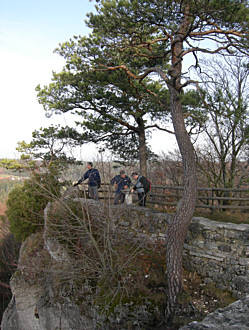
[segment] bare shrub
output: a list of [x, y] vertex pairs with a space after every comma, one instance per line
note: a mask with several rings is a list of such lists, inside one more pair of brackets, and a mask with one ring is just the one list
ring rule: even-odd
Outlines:
[[183, 176], [182, 163], [181, 158], [179, 153], [176, 149], [174, 152], [164, 153], [162, 153], [158, 159], [158, 161], [151, 164], [149, 171], [149, 176], [154, 184], [158, 185], [162, 185], [181, 186], [183, 183]]
[[[46, 225], [47, 236], [58, 241], [62, 247], [70, 257], [70, 266], [59, 275], [61, 282], [73, 281], [78, 284], [77, 295], [86, 297], [86, 291], [91, 294], [95, 305], [107, 316], [114, 312], [116, 307], [122, 304], [145, 304], [154, 301], [154, 311], [159, 310], [165, 303], [165, 262], [164, 257], [165, 251], [164, 247], [146, 241], [135, 232], [124, 227], [118, 225], [118, 215], [113, 216], [110, 206], [93, 202], [87, 203], [77, 200], [66, 200], [53, 203], [49, 211]], [[123, 216], [121, 210], [119, 216]]]

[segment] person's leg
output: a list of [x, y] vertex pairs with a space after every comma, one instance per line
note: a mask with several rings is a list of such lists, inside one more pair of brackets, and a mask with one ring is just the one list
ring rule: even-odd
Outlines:
[[146, 205], [146, 200], [147, 196], [144, 192], [143, 203], [144, 208]]
[[95, 200], [99, 200], [98, 191], [98, 187], [97, 186], [93, 186], [93, 199]]
[[125, 194], [121, 192], [120, 195], [120, 203], [123, 204], [125, 200]]
[[88, 185], [88, 196], [89, 198], [93, 198], [92, 195], [92, 187]]
[[115, 192], [114, 201], [114, 205], [118, 205], [119, 204], [120, 196], [120, 192]]
[[144, 206], [144, 195], [146, 195], [142, 192], [143, 193], [138, 193], [138, 198], [139, 206]]
[[93, 199], [91, 198], [93, 198], [93, 187], [92, 186], [88, 186], [88, 190], [89, 198]]
[[89, 196], [91, 198], [95, 200], [99, 200], [98, 194], [98, 190], [97, 186], [88, 186]]

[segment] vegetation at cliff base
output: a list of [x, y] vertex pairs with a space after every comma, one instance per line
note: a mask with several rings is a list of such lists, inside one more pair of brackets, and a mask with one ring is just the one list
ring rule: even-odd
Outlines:
[[16, 270], [19, 251], [20, 245], [14, 238], [13, 234], [7, 234], [0, 240], [0, 294], [1, 298], [0, 303], [0, 322], [1, 324], [2, 315], [10, 300], [12, 295], [10, 290], [9, 281], [11, 277]]

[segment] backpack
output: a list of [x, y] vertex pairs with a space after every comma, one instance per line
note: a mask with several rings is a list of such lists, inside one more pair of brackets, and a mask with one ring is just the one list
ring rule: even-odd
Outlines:
[[152, 185], [150, 180], [148, 178], [147, 180], [149, 183], [149, 193], [151, 191], [151, 187]]
[[146, 183], [144, 187], [145, 193], [147, 193], [151, 191], [151, 181], [149, 179], [145, 178], [146, 179]]

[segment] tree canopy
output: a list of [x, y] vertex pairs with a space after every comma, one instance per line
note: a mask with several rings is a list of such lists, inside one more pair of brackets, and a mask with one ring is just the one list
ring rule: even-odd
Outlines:
[[[73, 112], [77, 126], [83, 132], [76, 137], [78, 142], [85, 141], [89, 141], [97, 143], [102, 142], [102, 146], [106, 147], [126, 160], [131, 158], [140, 159], [142, 169], [146, 171], [146, 162], [149, 152], [146, 139], [150, 130], [159, 127], [158, 120], [166, 120], [163, 115], [160, 98], [167, 96], [158, 82], [150, 82], [150, 88], [157, 94], [159, 98], [147, 94], [145, 87], [141, 86], [137, 83], [132, 84], [123, 72], [116, 72], [110, 75], [106, 72], [94, 72], [91, 67], [77, 68], [72, 69], [71, 58], [67, 58], [67, 64], [70, 64], [70, 69], [66, 66], [62, 72], [54, 75], [54, 82], [47, 87], [41, 88], [37, 87], [39, 100], [45, 107], [48, 111]], [[79, 46], [77, 54], [82, 58], [85, 54], [79, 55], [83, 48]], [[159, 129], [168, 130], [163, 126]]]
[[[168, 129], [169, 117], [169, 93], [167, 88], [154, 76], [138, 81], [131, 79], [123, 70], [116, 70], [112, 72], [108, 70], [96, 70], [96, 65], [103, 54], [101, 39], [92, 35], [88, 37], [77, 37], [61, 45], [56, 51], [67, 60], [61, 73], [53, 73], [53, 82], [48, 86], [37, 86], [39, 102], [44, 106], [48, 116], [54, 113], [70, 113], [74, 114], [76, 124], [82, 133], [75, 136], [78, 143], [86, 141], [101, 143], [102, 149], [107, 148], [122, 159], [129, 160], [140, 159], [140, 172], [146, 175], [146, 162], [150, 157], [151, 153], [148, 143], [149, 138], [153, 130], [159, 130], [175, 134]], [[183, 107], [191, 133], [196, 129], [196, 122], [190, 114], [201, 117], [198, 105], [199, 99], [197, 93], [192, 90], [182, 95]], [[143, 65], [143, 59], [132, 60], [128, 56], [126, 60], [138, 71]], [[112, 61], [116, 62], [116, 54], [108, 54], [113, 57]]]
[[[48, 166], [51, 162], [55, 162], [66, 163], [74, 162], [77, 160], [72, 156], [72, 152], [70, 156], [70, 151], [77, 145], [77, 141], [79, 138], [79, 133], [74, 129], [68, 126], [62, 127], [59, 125], [52, 126], [45, 128], [40, 128], [40, 130], [35, 130], [32, 134], [32, 139], [30, 143], [26, 143], [24, 140], [18, 143], [17, 151], [22, 152], [21, 159], [25, 160], [31, 164], [34, 163], [34, 160], [38, 160], [43, 161], [44, 165]], [[81, 144], [84, 143], [81, 135]], [[65, 148], [69, 149], [69, 152], [66, 152]]]

